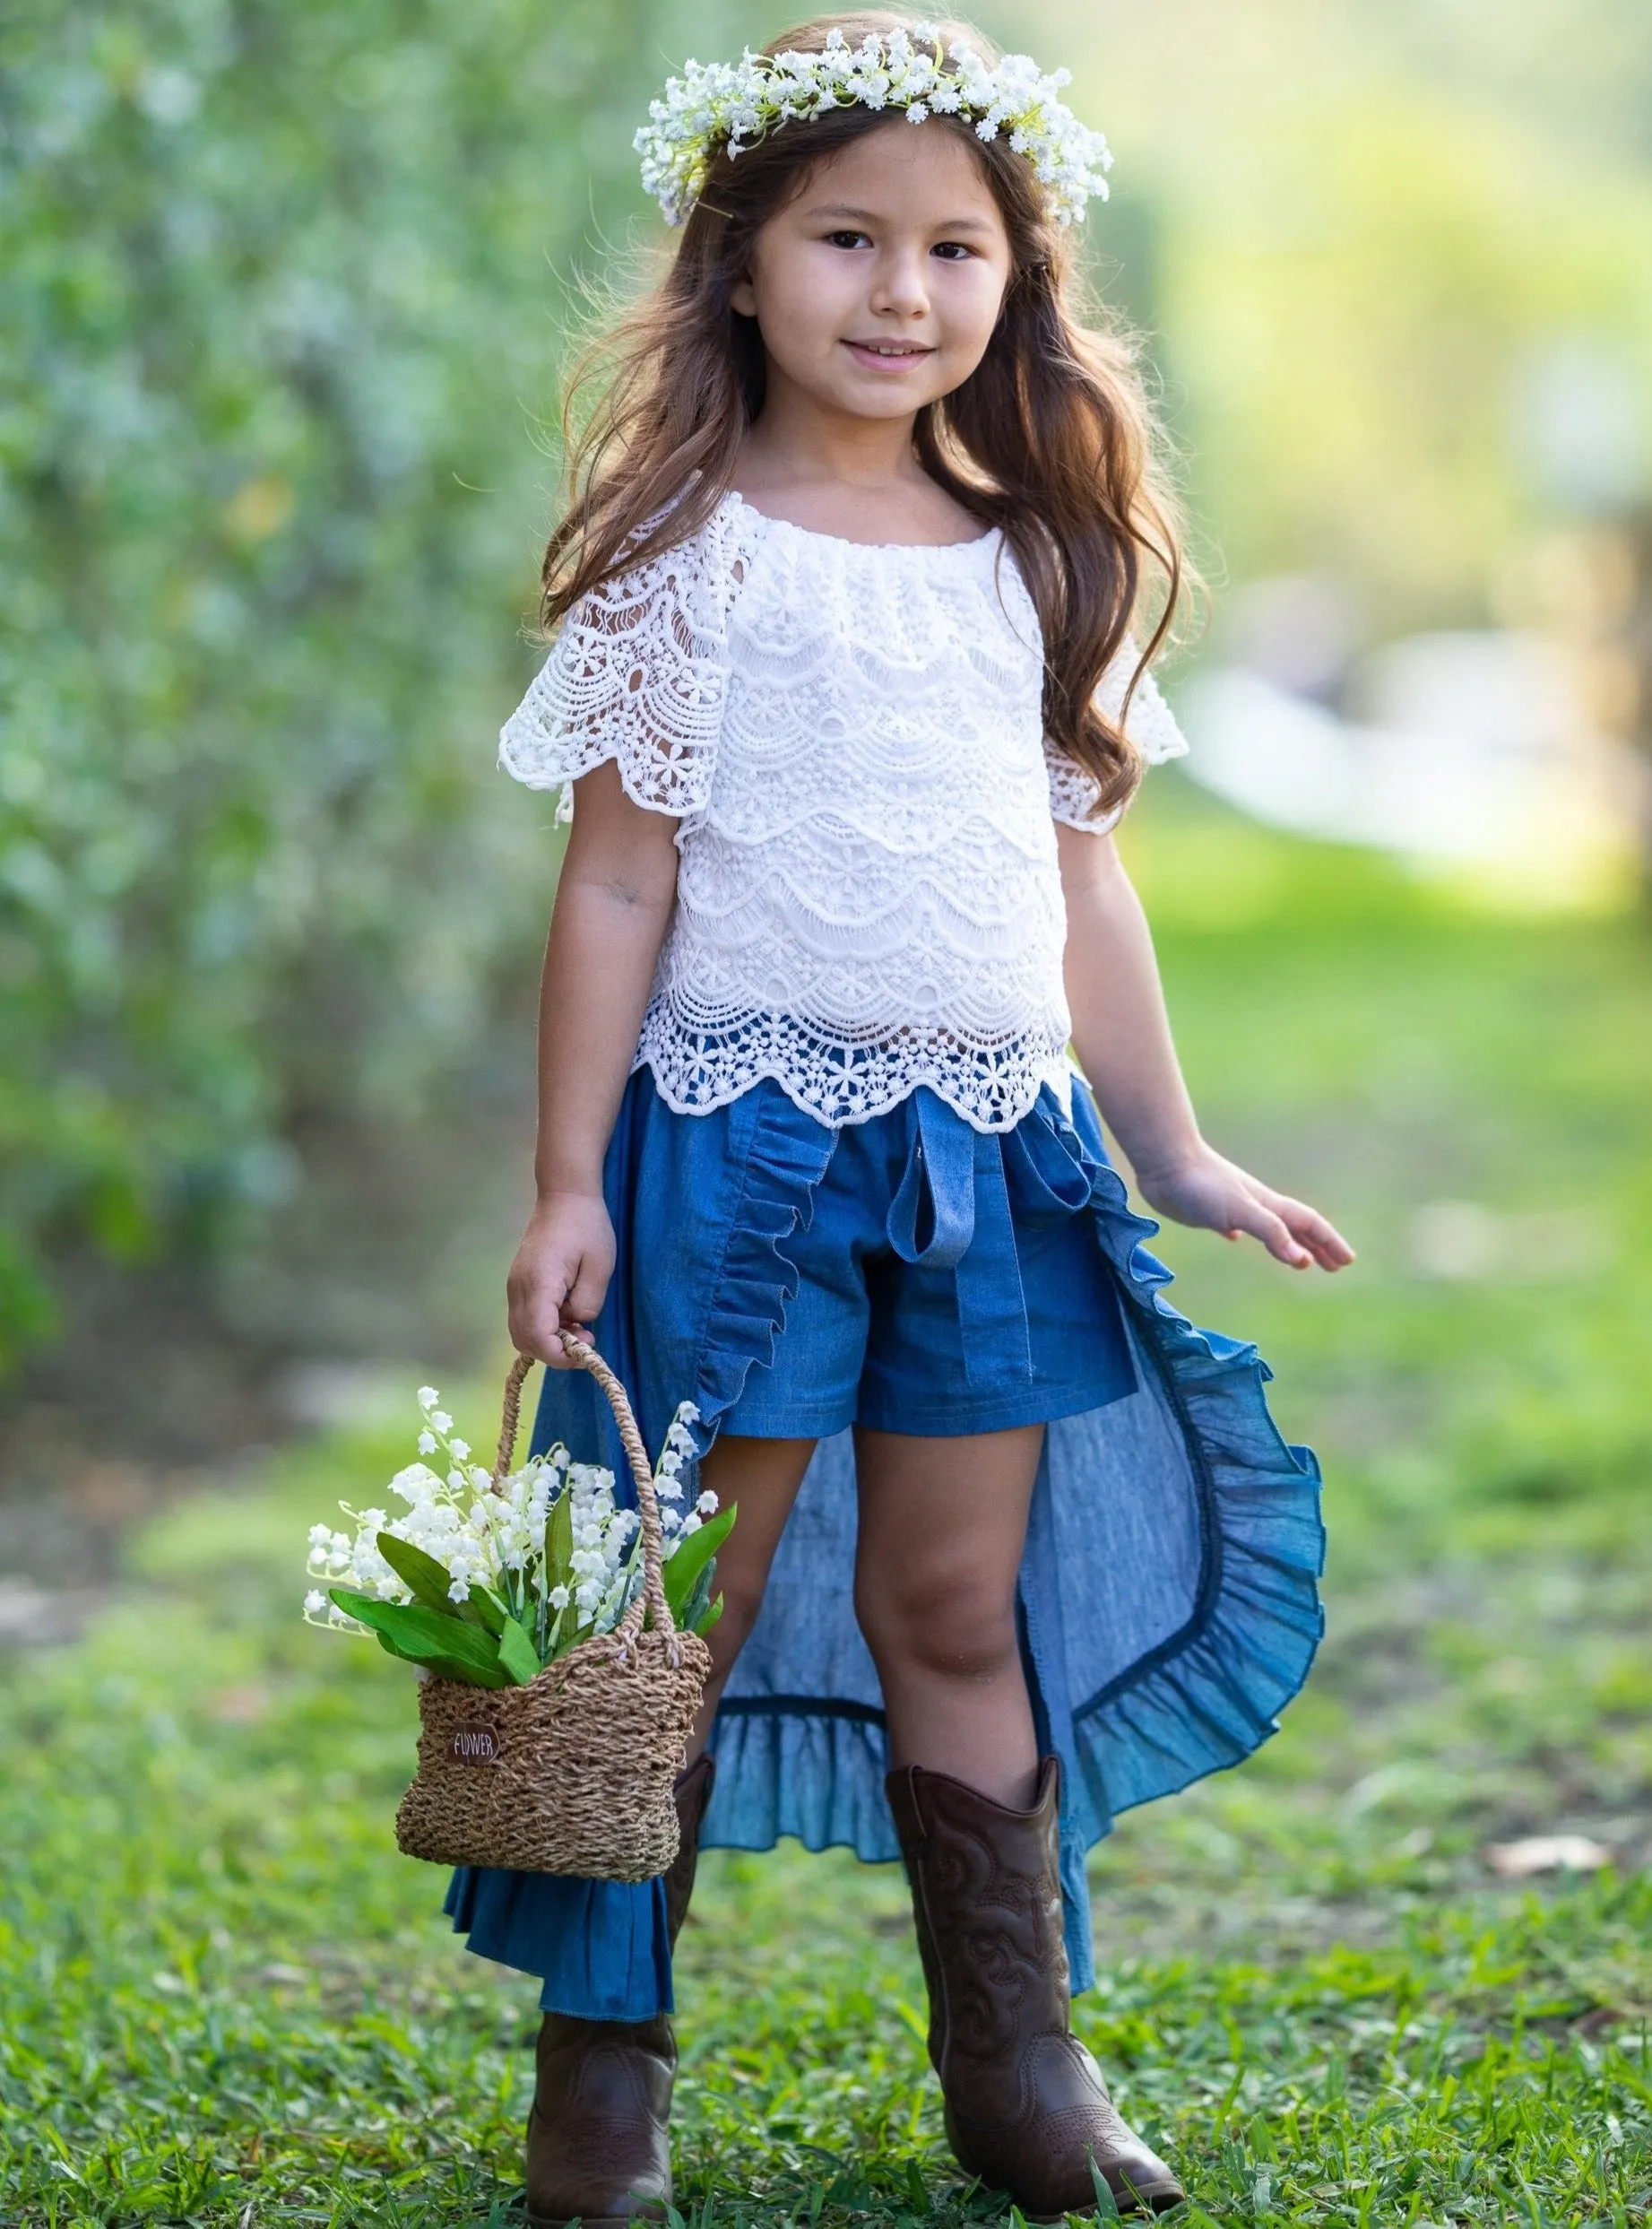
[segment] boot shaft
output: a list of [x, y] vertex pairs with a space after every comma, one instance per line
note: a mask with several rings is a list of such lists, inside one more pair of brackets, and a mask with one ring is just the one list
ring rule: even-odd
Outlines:
[[889, 1774], [887, 1788], [911, 1886], [921, 1954], [930, 2000], [930, 2056], [947, 2091], [971, 2086], [971, 2063], [982, 2071], [1003, 2065], [1040, 2033], [1066, 2033], [1069, 2006], [1069, 1980], [1060, 1880], [1060, 1763], [1052, 1756], [1041, 1764], [1035, 1802], [1027, 1811], [1002, 1806], [947, 1775], [910, 1766]]
[[1034, 1804], [1025, 1812], [999, 1805], [958, 1781], [914, 1766], [892, 1773], [885, 1782], [907, 1869], [930, 2005], [930, 2054], [943, 2087], [948, 2139], [965, 2171], [1008, 2192], [1034, 2221], [1093, 2209], [1098, 2173], [1124, 2213], [1158, 2212], [1181, 2202], [1184, 2192], [1172, 2172], [1129, 2128], [1113, 2106], [1096, 2063], [1069, 2029], [1069, 1985], [1060, 1887], [1059, 1761], [1051, 1756], [1041, 1764]]

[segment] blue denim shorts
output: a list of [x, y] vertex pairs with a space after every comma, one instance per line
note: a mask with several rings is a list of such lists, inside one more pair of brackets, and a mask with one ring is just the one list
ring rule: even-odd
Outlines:
[[[750, 1275], [767, 1264], [784, 1279], [781, 1303], [717, 1426], [722, 1432], [761, 1437], [824, 1438], [854, 1424], [894, 1433], [948, 1436], [1000, 1430], [1087, 1412], [1135, 1392], [1137, 1381], [1113, 1273], [1099, 1245], [1090, 1203], [1092, 1175], [1080, 1163], [1070, 1119], [1050, 1089], [1014, 1132], [980, 1134], [924, 1087], [882, 1115], [830, 1132], [797, 1111], [773, 1083], [762, 1083], [734, 1106], [703, 1114], [675, 1114], [659, 1100], [645, 1072], [633, 1080], [634, 1164], [629, 1235], [638, 1264], [654, 1265], [636, 1287], [641, 1340], [678, 1383], [705, 1380], [704, 1357], [690, 1369], [693, 1294], [706, 1296], [700, 1322], [714, 1346], [731, 1318], [751, 1323]], [[808, 1184], [788, 1186], [790, 1210], [775, 1214], [774, 1144], [783, 1133], [811, 1156]]]

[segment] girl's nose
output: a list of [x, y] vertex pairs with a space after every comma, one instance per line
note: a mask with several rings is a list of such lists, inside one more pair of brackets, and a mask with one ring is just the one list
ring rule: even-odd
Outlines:
[[876, 311], [910, 317], [924, 314], [929, 307], [924, 256], [916, 251], [887, 253], [879, 257], [869, 306]]

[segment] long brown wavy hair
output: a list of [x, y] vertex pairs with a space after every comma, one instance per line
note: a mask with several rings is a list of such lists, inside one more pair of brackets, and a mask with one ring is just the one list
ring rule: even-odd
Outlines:
[[[1101, 811], [1124, 804], [1140, 778], [1140, 760], [1120, 720], [1113, 724], [1094, 705], [1096, 685], [1138, 617], [1146, 637], [1130, 692], [1166, 636], [1183, 577], [1176, 508], [1160, 464], [1155, 423], [1130, 341], [1082, 322], [1067, 234], [1049, 218], [1034, 168], [1002, 138], [985, 143], [959, 118], [935, 115], [921, 128], [958, 132], [978, 160], [1006, 224], [1013, 266], [999, 320], [982, 361], [963, 386], [919, 412], [913, 439], [923, 469], [967, 511], [1002, 531], [1020, 566], [1041, 621], [1044, 655], [1044, 721], [1049, 734], [1099, 785]], [[664, 276], [576, 366], [563, 413], [569, 504], [545, 551], [541, 618], [550, 629], [591, 590], [696, 533], [730, 490], [744, 435], [763, 407], [766, 361], [756, 322], [730, 306], [757, 230], [802, 188], [809, 168], [891, 118], [858, 105], [786, 124], [731, 159], [720, 151]], [[835, 28], [852, 45], [914, 22], [902, 13], [873, 12], [818, 17], [775, 39], [765, 52], [819, 51]], [[944, 40], [996, 59], [996, 50], [971, 28], [946, 24]]]

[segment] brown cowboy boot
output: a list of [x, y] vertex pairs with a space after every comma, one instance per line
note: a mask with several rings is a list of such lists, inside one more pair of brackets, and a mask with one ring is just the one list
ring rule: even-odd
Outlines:
[[1092, 2162], [1124, 2215], [1161, 2214], [1186, 2196], [1172, 2173], [1130, 2129], [1114, 2108], [1095, 2060], [1069, 2031], [1068, 1968], [1064, 1946], [1059, 1861], [1059, 1759], [1042, 1761], [1034, 1808], [1007, 1809], [953, 1778], [912, 1766], [892, 1772], [885, 1782], [912, 1892], [918, 1937], [931, 2009], [928, 2050], [942, 2086], [948, 2141], [964, 2171], [1007, 2192], [1032, 2220], [1095, 2209]]
[[[661, 2219], [671, 2198], [669, 2119], [677, 2051], [670, 2019], [663, 2015], [644, 2023], [603, 2022], [550, 2013], [544, 2017], [537, 2048], [537, 2086], [527, 2129], [527, 2214], [533, 2229], [562, 2229], [577, 2216], [584, 2229], [618, 2229], [636, 2218]], [[687, 1912], [696, 1869], [700, 1829], [715, 1773], [708, 1755], [680, 1775], [674, 1789], [681, 1835], [679, 1854], [665, 1877], [668, 1925], [673, 1947]]]

